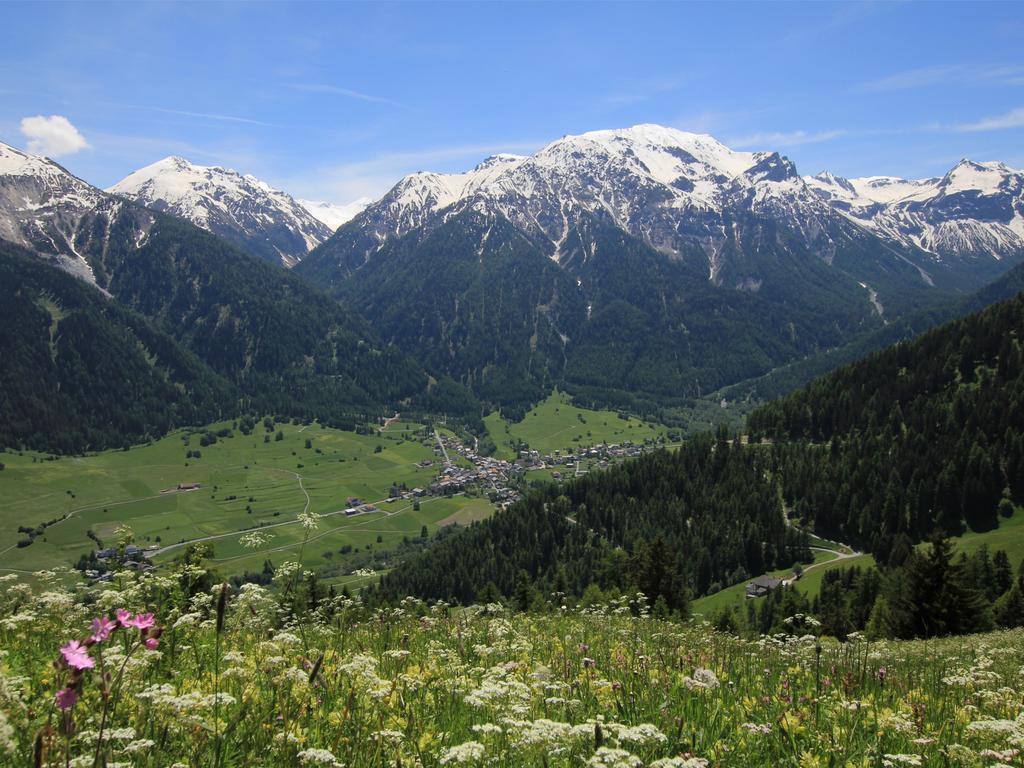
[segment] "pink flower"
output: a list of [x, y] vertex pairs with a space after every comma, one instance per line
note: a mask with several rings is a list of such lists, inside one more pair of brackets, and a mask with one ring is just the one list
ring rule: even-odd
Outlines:
[[57, 707], [62, 710], [67, 710], [74, 706], [77, 696], [76, 691], [72, 688], [64, 688], [57, 692], [55, 699]]
[[158, 646], [159, 642], [158, 638], [152, 637], [151, 638], [147, 638], [144, 642], [145, 647], [150, 650], [155, 650]]
[[137, 627], [141, 632], [155, 625], [155, 621], [154, 615], [150, 613], [143, 614], [139, 613], [134, 619], [129, 619], [129, 620], [126, 626]]
[[95, 662], [88, 654], [86, 646], [76, 640], [72, 640], [66, 645], [61, 648], [61, 652], [66, 663], [70, 666], [79, 670], [91, 668], [95, 667]]
[[122, 608], [116, 609], [116, 616], [117, 620], [123, 627], [127, 627], [131, 626], [132, 617], [130, 612]]
[[108, 638], [112, 631], [116, 629], [118, 625], [116, 621], [110, 620], [107, 616], [95, 618], [92, 622], [92, 640], [97, 643], [102, 642]]

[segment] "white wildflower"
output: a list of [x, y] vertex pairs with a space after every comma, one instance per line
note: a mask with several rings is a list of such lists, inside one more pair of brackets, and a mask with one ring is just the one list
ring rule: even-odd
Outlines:
[[642, 768], [643, 764], [642, 760], [626, 750], [602, 747], [587, 761], [586, 765], [591, 768]]
[[914, 754], [884, 754], [882, 764], [887, 768], [893, 768], [897, 766], [922, 766], [921, 756]]
[[709, 762], [707, 759], [698, 757], [677, 757], [663, 758], [650, 763], [649, 768], [708, 768]]
[[443, 765], [469, 763], [482, 759], [485, 753], [485, 747], [481, 743], [474, 741], [469, 741], [448, 749], [442, 755], [439, 762]]
[[342, 765], [334, 755], [329, 750], [316, 748], [310, 748], [299, 752], [297, 756], [303, 765], [312, 765], [329, 766], [332, 768], [338, 768]]
[[683, 682], [686, 687], [691, 690], [705, 690], [714, 689], [720, 686], [720, 682], [715, 673], [709, 669], [698, 668], [694, 672], [693, 676], [688, 676], [684, 678]]
[[274, 538], [273, 534], [260, 531], [254, 531], [242, 535], [239, 539], [239, 543], [244, 547], [251, 549], [259, 549], [268, 543]]

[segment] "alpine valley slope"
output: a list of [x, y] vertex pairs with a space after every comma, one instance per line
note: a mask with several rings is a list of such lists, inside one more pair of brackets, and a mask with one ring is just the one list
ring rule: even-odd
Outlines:
[[530, 588], [579, 598], [592, 586], [628, 595], [638, 588], [652, 600], [662, 596], [670, 609], [687, 589], [696, 597], [809, 557], [807, 531], [872, 554], [880, 564], [903, 564], [915, 545], [936, 531], [953, 536], [1015, 529], [1024, 501], [1024, 371], [1024, 293], [856, 362], [756, 411], [749, 420], [751, 444], [764, 435], [773, 438], [773, 445], [745, 445], [719, 434], [698, 436], [675, 451], [660, 451], [566, 483], [535, 489], [519, 502], [405, 562], [381, 579], [379, 591], [388, 597], [453, 598], [465, 603], [515, 595]]
[[[954, 294], [978, 288], [1024, 257], [1005, 236], [1005, 250], [925, 250], [952, 242], [952, 238], [902, 239], [847, 215], [798, 174], [792, 162], [777, 153], [732, 151], [711, 137], [652, 125], [563, 137], [529, 157], [498, 154], [464, 174], [417, 173], [407, 177], [305, 258], [296, 271], [342, 297], [358, 300], [362, 312], [390, 341], [427, 354], [424, 361], [434, 374], [448, 374], [492, 402], [508, 405], [534, 399], [556, 382], [584, 399], [623, 402], [697, 396], [835, 346], [904, 314], [944, 302]], [[1004, 192], [986, 185], [981, 196]]]
[[[328, 423], [347, 424], [381, 412], [385, 404], [419, 393], [427, 382], [420, 369], [395, 347], [380, 343], [372, 329], [355, 313], [294, 276], [181, 219], [141, 207], [88, 185], [53, 163], [0, 144], [0, 233], [32, 252], [40, 262], [61, 267], [92, 284], [120, 306], [143, 315], [237, 389], [234, 409], [319, 417]], [[40, 433], [14, 429], [14, 437], [23, 440]], [[34, 443], [34, 447], [69, 450], [68, 445]], [[58, 316], [52, 332], [59, 337], [64, 329]], [[97, 443], [86, 441], [75, 448], [95, 447]], [[25, 267], [16, 263], [11, 268], [19, 272]], [[125, 442], [136, 433], [124, 432]], [[62, 312], [57, 296], [55, 313]]]

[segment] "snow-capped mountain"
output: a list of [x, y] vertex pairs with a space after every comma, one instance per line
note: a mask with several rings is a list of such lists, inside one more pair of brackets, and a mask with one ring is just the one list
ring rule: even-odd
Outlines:
[[302, 199], [296, 199], [311, 215], [329, 227], [333, 231], [356, 216], [372, 203], [374, 199], [367, 197], [363, 197], [346, 204], [336, 204], [323, 201], [314, 201]]
[[[537, 392], [557, 377], [588, 391], [642, 392], [694, 396], [838, 345], [923, 308], [986, 284], [1024, 258], [1024, 253], [987, 251], [977, 231], [998, 232], [1009, 243], [1015, 220], [994, 198], [1019, 194], [1018, 182], [990, 176], [1004, 171], [984, 166], [960, 169], [941, 180], [914, 182], [883, 178], [850, 182], [832, 180], [834, 195], [821, 194], [827, 179], [804, 179], [790, 160], [776, 152], [737, 152], [710, 136], [651, 125], [562, 137], [529, 156], [498, 155], [461, 174], [415, 173], [404, 178], [304, 259], [297, 271], [346, 300], [357, 302], [386, 340], [410, 351], [432, 350], [426, 361], [435, 376], [447, 375], [487, 397], [497, 391]], [[930, 225], [926, 237], [898, 237], [867, 215], [906, 198], [914, 201], [905, 214]], [[988, 228], [998, 218], [1006, 231]]]
[[290, 267], [303, 258], [308, 251], [328, 238], [334, 230], [288, 194], [275, 189], [255, 177], [217, 166], [199, 166], [179, 157], [168, 157], [134, 172], [107, 190], [144, 206], [173, 214], [216, 234], [265, 259]]
[[144, 240], [152, 223], [151, 216], [139, 210], [125, 211], [129, 206], [76, 177], [52, 160], [26, 153], [0, 142], [0, 237], [28, 248], [86, 280], [97, 282], [88, 254], [105, 251], [109, 243], [111, 228], [114, 222], [127, 215], [137, 240]]
[[920, 180], [908, 180], [886, 176], [845, 179], [826, 172], [804, 179], [821, 197], [853, 221], [892, 240], [921, 249], [941, 259], [1019, 259], [1024, 252], [1024, 173], [997, 162], [979, 163], [964, 159], [942, 177]]
[[597, 216], [671, 257], [683, 260], [714, 282], [737, 286], [754, 286], [758, 278], [728, 269], [731, 253], [754, 249], [764, 228], [750, 225], [753, 220], [784, 225], [794, 241], [789, 245], [812, 251], [825, 260], [873, 235], [841, 216], [800, 177], [791, 161], [775, 152], [735, 152], [709, 135], [689, 133], [656, 125], [641, 125], [626, 129], [598, 131], [558, 139], [531, 156], [496, 155], [463, 174], [416, 173], [406, 177], [345, 227], [343, 261], [351, 268], [370, 258], [385, 242], [417, 230], [427, 231], [460, 211], [471, 208], [501, 215], [541, 246], [556, 262], [568, 266], [588, 258], [586, 238], [579, 239], [586, 222]]

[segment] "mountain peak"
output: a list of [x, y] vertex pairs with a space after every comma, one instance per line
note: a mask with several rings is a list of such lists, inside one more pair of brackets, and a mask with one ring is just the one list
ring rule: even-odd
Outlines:
[[508, 153], [498, 153], [488, 157], [473, 168], [473, 172], [478, 172], [490, 169], [507, 167], [507, 166], [519, 163], [528, 158], [524, 156]]
[[293, 265], [311, 249], [330, 236], [333, 230], [290, 196], [254, 176], [223, 167], [198, 165], [182, 157], [172, 155], [133, 172], [107, 190], [143, 205], [174, 214], [227, 239], [239, 246], [268, 260], [288, 266]]

